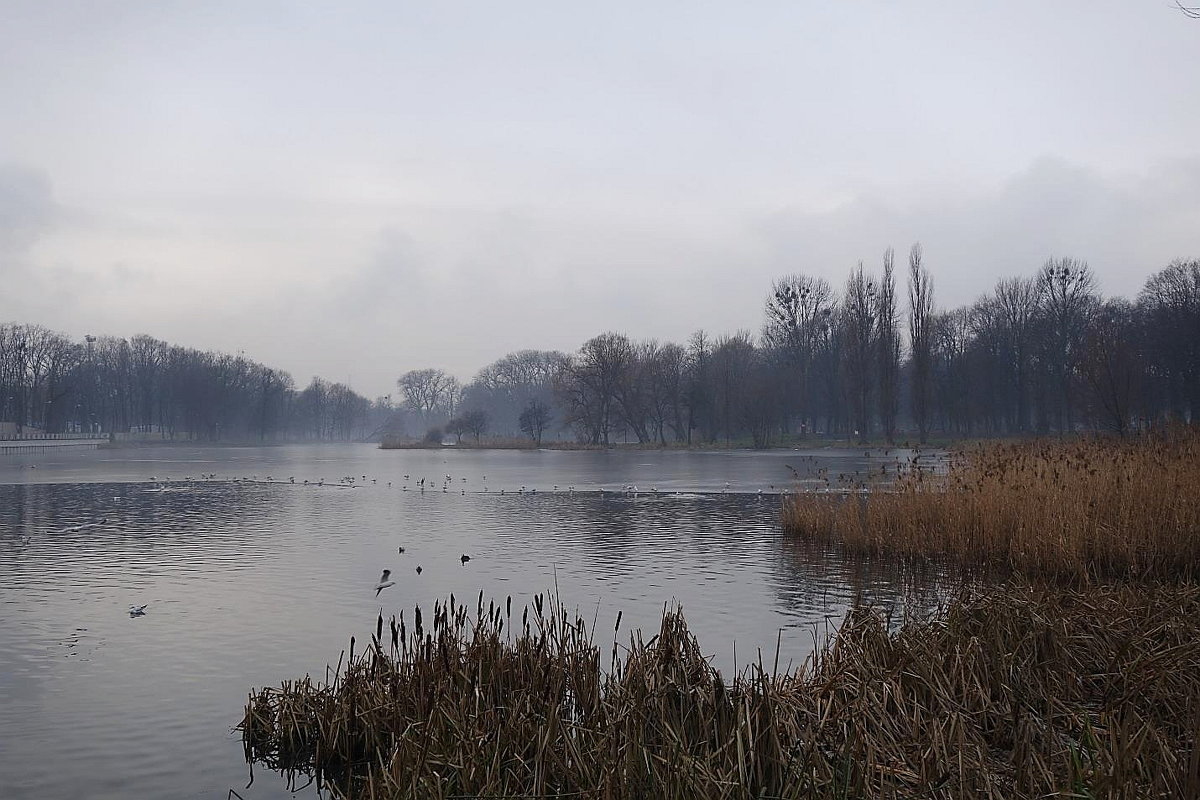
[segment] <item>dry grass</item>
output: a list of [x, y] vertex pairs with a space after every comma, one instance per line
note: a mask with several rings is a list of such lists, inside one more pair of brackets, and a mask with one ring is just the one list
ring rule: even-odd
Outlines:
[[783, 514], [787, 532], [808, 539], [837, 542], [849, 552], [933, 560], [1000, 573], [1013, 572], [1059, 580], [1200, 579], [1200, 433], [1189, 427], [1128, 439], [1044, 439], [1015, 443], [984, 443], [956, 455], [947, 475], [914, 471], [902, 474], [894, 485], [849, 498], [827, 494], [799, 494], [789, 499]]
[[856, 608], [800, 669], [782, 674], [760, 663], [729, 679], [712, 669], [678, 610], [665, 614], [658, 635], [607, 650], [584, 620], [542, 597], [514, 619], [510, 604], [437, 605], [430, 621], [381, 618], [372, 643], [317, 683], [308, 678], [251, 693], [241, 726], [248, 759], [296, 777], [313, 776], [337, 798], [566, 797], [605, 800], [644, 798], [1200, 798], [1200, 446], [1200, 433], [1177, 430], [1133, 440], [1059, 440], [979, 445], [957, 457], [946, 475], [910, 472], [889, 487], [861, 494], [796, 496], [785, 506], [785, 522], [799, 548], [901, 557], [908, 566], [950, 564], [1017, 578], [997, 587], [966, 589], [933, 617], [896, 626], [871, 608]]
[[320, 684], [306, 679], [251, 693], [242, 727], [248, 758], [292, 775], [313, 775], [337, 797], [388, 798], [512, 797], [639, 798], [873, 798], [1200, 797], [1200, 588], [1172, 586], [1046, 592], [1023, 585], [962, 596], [935, 618], [892, 629], [878, 613], [863, 608], [850, 614], [841, 631], [798, 671], [780, 675], [759, 664], [728, 682], [708, 664], [679, 611], [665, 614], [659, 633], [647, 642], [635, 634], [624, 652], [603, 653], [583, 621], [557, 608], [544, 614], [540, 597], [514, 637], [509, 609], [478, 606], [472, 620], [452, 604], [436, 609], [432, 629], [407, 630], [393, 618], [390, 643], [377, 640]]

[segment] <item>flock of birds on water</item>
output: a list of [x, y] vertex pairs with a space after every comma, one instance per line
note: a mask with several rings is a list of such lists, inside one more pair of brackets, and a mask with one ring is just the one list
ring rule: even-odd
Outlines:
[[[160, 490], [189, 485], [199, 482], [225, 481], [236, 484], [296, 485], [310, 487], [352, 489], [380, 483], [377, 478], [345, 476], [331, 482], [324, 478], [296, 480], [295, 475], [283, 479], [268, 475], [261, 477], [257, 474], [220, 479], [216, 473], [206, 473], [197, 478], [190, 475], [177, 479], [150, 476], [147, 480]], [[625, 484], [618, 488], [600, 487], [592, 489], [578, 489], [573, 485], [554, 484], [549, 493], [570, 495], [584, 494], [640, 497], [644, 495], [700, 496], [719, 492], [688, 490], [662, 491], [655, 485], [643, 488], [635, 484]], [[403, 492], [438, 493], [438, 479], [423, 477], [412, 479], [406, 474], [400, 487]], [[480, 489], [470, 489], [471, 493], [503, 495], [539, 495], [539, 488], [524, 485], [514, 488], [489, 489], [486, 474]], [[468, 495], [467, 477], [456, 478], [448, 474], [441, 479], [440, 493]], [[736, 491], [732, 494], [753, 494], [757, 496], [788, 496], [793, 490], [771, 484], [766, 488], [757, 488], [754, 492]], [[719, 494], [730, 494], [731, 483], [726, 480]], [[385, 481], [386, 488], [394, 488], [394, 481]], [[456, 485], [455, 480], [461, 481], [461, 485]]]
[[[325, 478], [297, 480], [295, 476], [279, 478], [269, 474], [261, 477], [257, 474], [221, 478], [215, 473], [203, 473], [197, 478], [189, 474], [181, 479], [151, 477], [147, 480], [160, 490], [168, 490], [181, 484], [185, 487], [198, 481], [224, 481], [234, 483], [300, 485], [308, 487], [350, 489], [379, 484], [379, 478], [348, 475], [331, 482]], [[661, 491], [657, 485], [642, 487], [636, 484], [624, 484], [617, 489], [601, 486], [591, 489], [578, 489], [573, 485], [554, 484], [549, 493], [570, 495], [585, 494], [604, 496], [700, 496], [716, 494], [731, 494], [786, 497], [797, 489], [772, 484], [749, 491], [731, 490], [731, 483], [726, 481], [719, 491]], [[524, 485], [514, 488], [490, 489], [487, 475], [483, 475], [477, 489], [469, 485], [469, 477], [447, 474], [438, 478], [404, 475], [399, 488], [404, 492], [456, 494], [538, 495], [539, 488]], [[818, 482], [817, 491], [833, 489], [834, 481], [828, 467], [813, 469], [807, 466], [804, 472], [790, 464], [784, 464], [796, 481], [812, 476]], [[894, 465], [896, 473], [904, 467], [925, 468], [933, 465], [927, 459], [937, 458], [937, 454], [922, 454], [918, 452], [906, 458], [882, 463], [878, 471], [872, 470], [872, 474], [887, 475], [889, 465]], [[859, 484], [859, 479], [864, 477], [862, 470], [837, 473], [836, 484], [843, 486]], [[803, 455], [794, 460], [816, 463], [816, 456]], [[886, 457], [892, 456], [889, 449], [876, 454]], [[394, 482], [389, 480], [383, 483], [389, 489], [394, 488]], [[863, 455], [869, 459], [873, 455], [868, 449]]]
[[[203, 473], [197, 478], [191, 475], [180, 478], [150, 476], [147, 480], [157, 492], [184, 489], [198, 482], [226, 482], [236, 484], [277, 484], [350, 489], [379, 484], [379, 479], [366, 476], [344, 476], [332, 482], [323, 478], [297, 480], [294, 475], [280, 480], [269, 474], [261, 478], [257, 474], [224, 478], [214, 473]], [[577, 490], [574, 485], [553, 485], [550, 494], [588, 494], [601, 496], [628, 497], [671, 495], [692, 497], [730, 493], [731, 484], [726, 481], [719, 492], [690, 491], [661, 492], [655, 484], [643, 489], [636, 484], [625, 484], [618, 488], [599, 487], [588, 490]], [[412, 491], [422, 494], [429, 492], [468, 494], [469, 482], [468, 477], [447, 474], [437, 480], [424, 477], [413, 478], [405, 473], [400, 489], [405, 492]], [[478, 489], [472, 489], [472, 493], [503, 495], [538, 495], [538, 488], [523, 485], [515, 489], [490, 490], [485, 474]], [[766, 489], [758, 488], [753, 492], [733, 492], [740, 495], [769, 496], [786, 496], [796, 490], [771, 484]], [[385, 589], [396, 585], [390, 569], [384, 569], [374, 588], [376, 598]], [[82, 523], [66, 528], [64, 532], [80, 532], [108, 524], [107, 517], [96, 521]], [[829, 490], [831, 481], [828, 468], [805, 471], [809, 475], [814, 475]], [[145, 616], [148, 604], [130, 605], [128, 613], [131, 618]], [[838, 474], [838, 481], [844, 484], [856, 479], [860, 473], [855, 470], [853, 477], [846, 473]], [[790, 464], [784, 464], [796, 480], [802, 479], [802, 473]], [[909, 465], [919, 468], [921, 453], [906, 459]], [[464, 553], [459, 558], [460, 565], [465, 567], [472, 557]], [[814, 456], [799, 456], [801, 461], [816, 461]], [[419, 563], [414, 570], [419, 576], [424, 570]], [[384, 481], [387, 488], [393, 488], [393, 481]], [[399, 546], [397, 554], [404, 554], [406, 548]], [[886, 474], [886, 462], [881, 469]], [[891, 455], [887, 450], [882, 455]]]
[[[344, 476], [331, 483], [324, 478], [314, 480], [302, 479], [298, 482], [294, 475], [280, 480], [271, 475], [260, 476], [256, 474], [222, 479], [215, 473], [204, 473], [197, 477], [190, 475], [174, 480], [169, 476], [150, 476], [147, 480], [156, 490], [164, 491], [176, 486], [186, 487], [197, 482], [225, 481], [236, 484], [293, 485], [352, 489], [369, 484], [378, 485], [379, 479], [366, 476]], [[637, 497], [643, 494], [654, 496], [662, 494], [656, 485], [643, 490], [636, 484], [623, 485], [618, 489], [603, 487], [588, 491], [579, 492], [574, 485], [560, 486], [555, 484], [549, 493], [570, 495], [589, 493], [601, 496], [607, 495]], [[436, 491], [437, 481], [424, 476], [413, 480], [409, 474], [405, 474], [400, 489], [407, 492], [411, 490], [420, 493]], [[487, 485], [488, 477], [484, 475], [479, 493], [502, 495], [538, 495], [538, 489], [522, 485], [514, 490], [502, 488], [493, 493]], [[455, 477], [446, 473], [441, 481], [440, 492], [448, 495], [456, 487], [460, 495], [467, 495], [468, 477], [459, 476], [457, 487]], [[377, 598], [384, 589], [397, 585], [391, 578], [392, 570], [384, 569], [373, 588]], [[148, 604], [130, 605], [128, 614], [132, 618], [145, 616]], [[66, 529], [72, 533], [107, 523], [106, 518], [94, 523], [86, 523]], [[767, 494], [786, 495], [790, 492], [786, 487], [777, 490], [774, 485], [769, 485]], [[460, 565], [465, 567], [473, 558], [464, 552], [459, 559]], [[719, 493], [727, 495], [732, 485], [726, 481]], [[423, 572], [423, 567], [418, 563], [414, 570], [418, 576]], [[760, 487], [754, 494], [761, 497], [766, 493]], [[393, 481], [385, 481], [386, 488], [393, 488]], [[405, 548], [400, 545], [397, 554], [405, 554]], [[691, 497], [705, 493], [687, 492]], [[676, 491], [674, 496], [684, 496], [684, 492]]]

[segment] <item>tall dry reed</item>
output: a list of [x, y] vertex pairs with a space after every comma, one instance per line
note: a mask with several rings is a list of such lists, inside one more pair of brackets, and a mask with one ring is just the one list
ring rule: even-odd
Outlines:
[[585, 621], [540, 598], [514, 622], [510, 607], [478, 604], [472, 619], [452, 601], [435, 609], [431, 626], [379, 619], [376, 638], [362, 653], [352, 654], [321, 684], [308, 678], [251, 693], [241, 725], [248, 759], [291, 774], [314, 776], [338, 798], [563, 797], [614, 800], [645, 798], [875, 798], [1200, 797], [1200, 588], [1175, 585], [1048, 591], [1024, 585], [962, 595], [934, 618], [893, 627], [875, 611], [857, 609], [802, 668], [782, 675], [759, 663], [729, 681], [710, 666], [679, 611], [665, 614], [658, 634], [646, 641], [634, 633], [627, 648], [604, 651]]
[[783, 513], [785, 531], [802, 538], [836, 542], [851, 552], [944, 561], [962, 566], [1060, 579], [1195, 579], [1200, 577], [1200, 433], [1190, 427], [1129, 438], [1042, 439], [1012, 443], [982, 443], [955, 455], [946, 474], [912, 471], [902, 474], [893, 484], [851, 496], [805, 493], [789, 497]]

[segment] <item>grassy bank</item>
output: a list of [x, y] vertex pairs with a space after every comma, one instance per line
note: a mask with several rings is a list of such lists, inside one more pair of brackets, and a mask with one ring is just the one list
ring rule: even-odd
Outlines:
[[853, 553], [933, 560], [994, 574], [1017, 573], [1056, 580], [1200, 579], [1200, 434], [1191, 428], [1182, 428], [1128, 439], [1042, 439], [1030, 441], [980, 443], [956, 454], [946, 475], [909, 471], [883, 490], [847, 500], [836, 495], [798, 494], [789, 499], [784, 510], [784, 530], [800, 539], [834, 542]]
[[634, 635], [623, 649], [600, 646], [584, 620], [537, 604], [515, 619], [502, 607], [438, 607], [428, 628], [394, 619], [361, 654], [351, 654], [324, 683], [307, 678], [252, 693], [241, 725], [248, 758], [297, 776], [315, 775], [336, 797], [398, 798], [505, 797], [651, 798], [1200, 797], [1200, 590], [1191, 586], [1118, 587], [1058, 592], [1021, 586], [963, 594], [936, 617], [891, 630], [879, 613], [860, 609], [801, 669], [783, 675], [760, 663], [728, 681], [711, 667], [679, 612], [668, 613], [649, 642]]

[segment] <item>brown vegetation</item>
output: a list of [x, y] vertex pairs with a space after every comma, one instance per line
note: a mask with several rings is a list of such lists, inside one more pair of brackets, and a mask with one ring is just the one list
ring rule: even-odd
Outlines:
[[805, 539], [836, 542], [850, 552], [933, 560], [965, 567], [1063, 580], [1096, 579], [1195, 579], [1200, 577], [1200, 434], [1189, 427], [1129, 438], [1043, 439], [1012, 443], [981, 443], [955, 455], [947, 474], [936, 474], [915, 470], [901, 475], [894, 484], [857, 496], [804, 493], [792, 496], [784, 508], [784, 527], [791, 534]]
[[321, 684], [307, 678], [251, 693], [241, 726], [247, 759], [296, 776], [312, 776], [336, 797], [395, 798], [503, 797], [646, 798], [1200, 798], [1200, 548], [1200, 434], [1176, 429], [1130, 440], [1062, 440], [976, 445], [955, 459], [946, 473], [908, 472], [894, 485], [861, 494], [804, 495], [790, 500], [784, 514], [795, 545], [819, 554], [832, 545], [851, 554], [902, 556], [902, 565], [962, 565], [981, 577], [1009, 576], [999, 587], [974, 580], [934, 615], [896, 625], [876, 610], [858, 606], [799, 669], [782, 673], [761, 661], [729, 679], [711, 666], [677, 610], [665, 614], [658, 634], [646, 642], [638, 632], [606, 654], [585, 621], [540, 597], [514, 621], [510, 605], [477, 604], [472, 615], [453, 601], [435, 607], [431, 628], [393, 617], [387, 642], [382, 615], [370, 647], [349, 657]]
[[946, 798], [1121, 797], [1196, 797], [1200, 791], [1200, 589], [1172, 586], [1049, 592], [1025, 586], [963, 595], [933, 620], [912, 622], [894, 631], [877, 612], [857, 609], [802, 669], [781, 675], [758, 663], [728, 683], [711, 667], [678, 611], [665, 614], [659, 634], [647, 642], [632, 636], [628, 650], [605, 657], [584, 621], [557, 608], [544, 614], [541, 597], [511, 638], [509, 609], [479, 605], [472, 619], [452, 602], [436, 609], [431, 631], [393, 619], [389, 647], [380, 617], [377, 639], [321, 685], [308, 678], [251, 694], [242, 727], [248, 758], [293, 774], [313, 775], [337, 797], [396, 798], [565, 796], [583, 798]]

